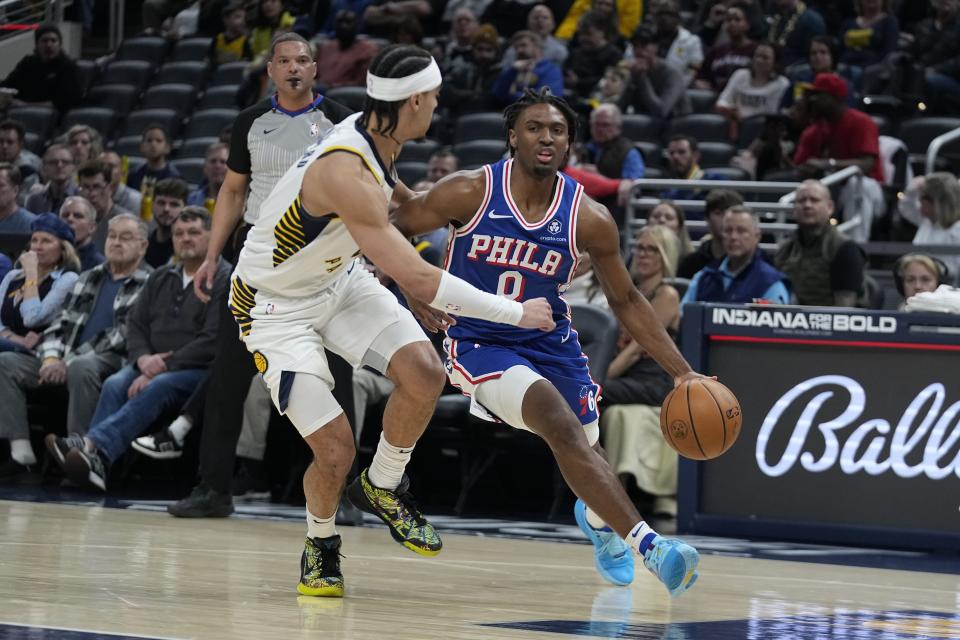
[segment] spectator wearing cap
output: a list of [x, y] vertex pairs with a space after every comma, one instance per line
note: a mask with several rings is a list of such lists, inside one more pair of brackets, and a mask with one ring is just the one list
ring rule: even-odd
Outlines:
[[621, 109], [626, 112], [644, 113], [655, 117], [664, 119], [677, 115], [684, 115], [690, 112], [690, 103], [685, 94], [688, 82], [683, 69], [659, 56], [656, 33], [649, 26], [640, 26], [631, 38], [633, 59], [629, 66], [630, 78], [620, 102]]
[[458, 57], [445, 65], [443, 82], [440, 101], [451, 112], [450, 124], [453, 125], [457, 116], [469, 113], [495, 110], [499, 108], [497, 103], [491, 96], [491, 90], [502, 69], [499, 52], [499, 36], [495, 28], [489, 24], [484, 24], [477, 28], [472, 41], [470, 55], [466, 57]]
[[88, 200], [78, 195], [66, 198], [59, 212], [60, 218], [67, 222], [74, 231], [74, 246], [80, 260], [81, 269], [84, 272], [105, 262], [105, 255], [98, 250], [93, 241], [93, 233], [97, 226], [96, 217], [96, 210]]
[[[543, 44], [543, 57], [562, 67], [568, 56], [568, 48], [563, 42], [552, 35], [556, 25], [554, 14], [547, 4], [536, 4], [527, 15], [526, 25], [528, 30], [541, 36]], [[516, 60], [516, 50], [511, 46], [504, 52], [502, 64], [506, 67], [511, 66]]]
[[76, 167], [70, 148], [63, 144], [56, 143], [49, 146], [44, 153], [41, 175], [45, 183], [42, 187], [35, 186], [34, 191], [26, 199], [25, 208], [36, 214], [59, 211], [66, 198], [78, 193], [78, 188], [75, 182]]
[[504, 68], [494, 82], [490, 91], [503, 107], [519, 99], [528, 88], [536, 92], [545, 87], [549, 88], [552, 94], [558, 96], [564, 96], [563, 72], [560, 67], [554, 63], [543, 58], [543, 40], [538, 34], [524, 30], [516, 33], [510, 41], [517, 54], [517, 59], [512, 66]]
[[68, 433], [84, 433], [93, 415], [104, 379], [121, 368], [126, 352], [126, 320], [149, 273], [149, 268], [141, 265], [146, 245], [146, 227], [144, 222], [130, 213], [111, 219], [106, 263], [83, 273], [71, 288], [59, 315], [44, 332], [35, 353], [0, 352], [0, 404], [3, 408], [5, 419], [0, 422], [0, 438], [10, 441], [13, 458], [0, 465], [0, 477], [11, 477], [37, 461], [30, 444], [25, 395], [30, 390], [53, 385], [65, 385], [69, 394], [66, 428]]
[[11, 106], [33, 105], [38, 106], [54, 106], [62, 113], [79, 104], [82, 98], [83, 88], [79, 81], [81, 75], [75, 62], [62, 51], [62, 35], [58, 28], [51, 24], [42, 24], [35, 32], [35, 51], [21, 60], [0, 86], [16, 90], [16, 95], [0, 94], [0, 111]]
[[59, 313], [67, 296], [77, 279], [77, 273], [80, 269], [80, 262], [72, 243], [75, 237], [71, 227], [54, 213], [45, 213], [35, 218], [31, 223], [30, 249], [22, 254], [18, 260], [20, 268], [11, 269], [0, 283], [0, 352], [9, 351], [31, 352], [38, 343], [42, 332]]
[[379, 49], [376, 43], [368, 39], [358, 39], [358, 19], [356, 14], [345, 9], [338, 12], [335, 21], [335, 38], [320, 41], [316, 47], [317, 79], [325, 88], [345, 86], [365, 86], [367, 70], [371, 61], [376, 55]]
[[18, 205], [18, 196], [20, 192], [22, 180], [19, 169], [7, 162], [0, 162], [0, 233], [15, 234], [29, 234], [31, 230], [30, 226], [36, 216], [26, 209]]

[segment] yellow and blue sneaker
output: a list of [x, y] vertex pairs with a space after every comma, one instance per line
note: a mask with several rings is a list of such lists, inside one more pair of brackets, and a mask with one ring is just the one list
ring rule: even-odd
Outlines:
[[699, 562], [699, 554], [696, 549], [681, 540], [673, 538], [667, 538], [651, 533], [641, 542], [640, 549], [644, 558], [644, 566], [663, 583], [672, 597], [677, 597], [693, 586], [699, 575], [696, 569]]
[[351, 502], [359, 509], [377, 516], [387, 525], [393, 538], [399, 543], [420, 555], [431, 556], [437, 555], [442, 547], [442, 541], [433, 526], [422, 515], [408, 490], [409, 484], [408, 477], [404, 475], [400, 485], [393, 491], [376, 487], [370, 483], [367, 468], [348, 487], [347, 494]]
[[579, 499], [575, 502], [574, 513], [577, 524], [594, 546], [595, 565], [601, 577], [612, 584], [619, 586], [629, 585], [634, 580], [634, 551], [615, 532], [608, 528], [604, 530], [597, 530], [590, 525], [586, 517], [586, 505]]
[[306, 538], [304, 550], [301, 559], [301, 578], [296, 590], [302, 595], [318, 597], [344, 597], [344, 581], [340, 566], [340, 555], [341, 539], [338, 534], [327, 538]]

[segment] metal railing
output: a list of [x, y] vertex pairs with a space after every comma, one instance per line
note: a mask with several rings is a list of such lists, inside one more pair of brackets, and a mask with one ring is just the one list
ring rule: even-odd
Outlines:
[[0, 23], [3, 27], [3, 33], [10, 33], [22, 30], [32, 29], [35, 24], [42, 22], [59, 23], [63, 21], [64, 7], [73, 3], [66, 0], [0, 0]]
[[933, 139], [928, 147], [926, 154], [925, 167], [925, 176], [933, 173], [935, 169], [935, 163], [942, 147], [956, 139], [960, 138], [960, 128], [958, 128], [940, 135]]
[[[858, 175], [862, 175], [862, 171], [860, 167], [856, 165], [852, 165], [841, 170], [830, 174], [819, 180], [823, 185], [829, 187], [844, 182], [850, 178]], [[793, 203], [796, 196], [796, 189], [785, 195], [780, 200], [781, 203]]]

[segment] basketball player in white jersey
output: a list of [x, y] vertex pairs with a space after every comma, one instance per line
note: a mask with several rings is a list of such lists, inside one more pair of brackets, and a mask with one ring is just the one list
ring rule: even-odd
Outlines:
[[595, 563], [600, 574], [612, 584], [629, 585], [634, 579], [634, 550], [674, 597], [686, 591], [697, 578], [698, 552], [678, 539], [661, 537], [642, 519], [600, 452], [596, 391], [562, 296], [581, 260], [589, 258], [611, 308], [628, 332], [679, 384], [702, 375], [693, 372], [663, 328], [651, 306], [633, 285], [619, 252], [619, 230], [607, 209], [583, 194], [580, 186], [560, 172], [575, 136], [577, 115], [565, 102], [545, 90], [538, 94], [529, 91], [503, 113], [512, 158], [478, 170], [450, 174], [427, 192], [404, 202], [394, 213], [394, 222], [404, 235], [417, 235], [451, 223], [454, 227], [445, 268], [476, 286], [500, 290], [518, 300], [527, 295], [545, 295], [558, 318], [556, 330], [549, 334], [497, 329], [483, 322], [465, 320], [451, 327], [448, 315], [410, 303], [429, 329], [446, 328], [449, 378], [485, 410], [514, 427], [532, 430], [548, 443], [569, 486], [579, 498], [575, 510], [576, 521], [595, 546]]
[[334, 515], [355, 451], [352, 430], [330, 391], [332, 381], [324, 355], [325, 346], [355, 366], [368, 365], [385, 374], [396, 386], [385, 408], [383, 431], [372, 463], [351, 486], [349, 496], [356, 506], [383, 519], [396, 541], [422, 555], [436, 555], [442, 546], [439, 536], [411, 501], [404, 475], [405, 466], [433, 411], [444, 382], [444, 370], [429, 341], [411, 314], [357, 260], [362, 253], [412, 295], [438, 308], [491, 321], [544, 330], [554, 328], [550, 307], [542, 298], [521, 303], [485, 293], [421, 260], [413, 247], [389, 222], [387, 211], [396, 186], [399, 200], [413, 195], [396, 183], [393, 162], [404, 141], [423, 137], [430, 126], [442, 78], [436, 63], [427, 52], [415, 46], [385, 47], [370, 65], [365, 110], [344, 120], [313, 146], [280, 180], [261, 207], [260, 214], [245, 241], [231, 284], [230, 308], [247, 347], [269, 386], [274, 403], [293, 423], [311, 448], [315, 459], [304, 476], [308, 526], [298, 592], [314, 596], [343, 596], [344, 584], [339, 565], [340, 538], [336, 533]]

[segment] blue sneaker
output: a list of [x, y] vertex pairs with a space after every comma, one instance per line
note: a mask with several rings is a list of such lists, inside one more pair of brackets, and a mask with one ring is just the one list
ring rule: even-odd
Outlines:
[[599, 531], [595, 529], [586, 521], [586, 505], [579, 499], [575, 503], [574, 514], [578, 525], [594, 546], [595, 564], [598, 571], [603, 578], [614, 585], [623, 586], [631, 584], [634, 577], [634, 552], [614, 531]]
[[673, 538], [665, 538], [655, 534], [649, 534], [653, 537], [649, 542], [645, 541], [648, 546], [643, 555], [645, 567], [663, 583], [672, 597], [677, 597], [693, 586], [699, 575], [696, 569], [699, 562], [699, 554], [696, 549], [681, 540]]

